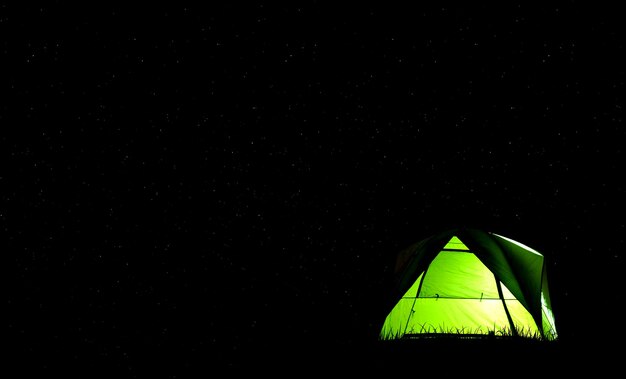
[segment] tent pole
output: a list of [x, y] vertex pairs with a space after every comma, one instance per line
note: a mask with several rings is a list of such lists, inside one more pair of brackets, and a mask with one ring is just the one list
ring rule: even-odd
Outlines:
[[413, 314], [415, 312], [414, 309], [416, 301], [420, 294], [423, 282], [428, 270], [428, 268], [427, 268], [422, 276], [420, 283], [416, 292], [416, 294], [413, 303], [411, 307], [411, 312], [407, 320], [405, 327], [401, 335], [405, 335], [409, 324]]
[[516, 329], [513, 321], [505, 301], [502, 289], [501, 284], [497, 277], [496, 278], [494, 274], [494, 279], [495, 279], [499, 296], [501, 300], [508, 320], [510, 325], [511, 331], [514, 337], [518, 337], [518, 333]]

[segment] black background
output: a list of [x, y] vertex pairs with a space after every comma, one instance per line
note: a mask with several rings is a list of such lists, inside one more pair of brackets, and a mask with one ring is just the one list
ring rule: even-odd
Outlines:
[[172, 378], [263, 361], [275, 367], [295, 361], [319, 364], [375, 341], [386, 312], [386, 296], [397, 251], [440, 230], [460, 226], [479, 227], [516, 239], [542, 252], [548, 261], [551, 295], [563, 343], [587, 357], [624, 338], [619, 324], [624, 254], [624, 42], [618, 10], [576, 2], [536, 6], [524, 4], [411, 7], [394, 3], [338, 5], [328, 2], [304, 2], [287, 6], [258, 3], [100, 6], [50, 2], [42, 7], [1, 7], [2, 76], [2, 219], [6, 257], [10, 347], [23, 369], [74, 371], [90, 377], [100, 372], [136, 377], [158, 373]]

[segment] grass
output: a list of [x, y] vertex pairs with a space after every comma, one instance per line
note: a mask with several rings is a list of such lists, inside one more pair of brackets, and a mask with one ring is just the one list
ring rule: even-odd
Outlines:
[[398, 333], [394, 336], [382, 340], [396, 340], [435, 339], [508, 339], [506, 340], [517, 339], [543, 341], [549, 341], [536, 330], [524, 328], [517, 329], [515, 333], [509, 328], [485, 330], [479, 327], [474, 330], [470, 330], [465, 328], [445, 328], [443, 325], [437, 328], [433, 326], [426, 326], [422, 325], [421, 329], [416, 333]]

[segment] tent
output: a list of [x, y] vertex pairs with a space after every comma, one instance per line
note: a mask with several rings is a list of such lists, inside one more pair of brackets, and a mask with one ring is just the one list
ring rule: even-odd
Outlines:
[[543, 340], [554, 340], [558, 338], [550, 300], [545, 259], [541, 253], [512, 239], [491, 232], [468, 228], [459, 228], [445, 231], [422, 240], [399, 253], [396, 262], [393, 281], [394, 293], [389, 305], [391, 309], [384, 321], [379, 337], [384, 340], [452, 336], [464, 338], [503, 337], [527, 337]]

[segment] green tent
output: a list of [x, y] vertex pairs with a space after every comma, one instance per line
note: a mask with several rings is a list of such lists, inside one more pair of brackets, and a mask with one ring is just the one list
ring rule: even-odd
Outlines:
[[427, 238], [400, 252], [397, 258], [394, 277], [395, 295], [390, 305], [391, 310], [386, 317], [380, 333], [380, 339], [386, 340], [395, 339], [453, 336], [465, 338], [490, 336], [515, 337], [527, 337], [545, 340], [556, 340], [557, 334], [549, 294], [545, 259], [543, 255], [531, 248], [509, 238], [490, 232], [475, 229], [462, 228], [445, 231]]

